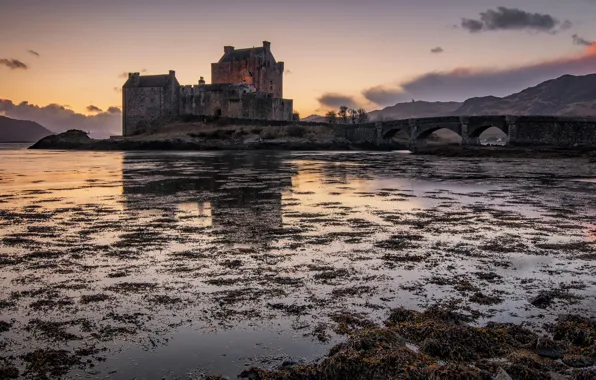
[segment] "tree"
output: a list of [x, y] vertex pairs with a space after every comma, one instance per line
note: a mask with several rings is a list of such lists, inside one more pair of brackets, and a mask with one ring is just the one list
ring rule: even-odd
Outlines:
[[361, 108], [357, 110], [358, 119], [358, 123], [365, 123], [369, 122], [370, 118], [367, 112], [362, 108]]
[[337, 115], [335, 111], [328, 111], [325, 116], [330, 124], [335, 124], [337, 121]]
[[292, 120], [295, 121], [300, 121], [300, 113], [298, 111], [294, 111], [292, 115]]
[[348, 114], [351, 120], [351, 123], [354, 124], [355, 124], [358, 117], [358, 111], [354, 109], [348, 109]]
[[337, 115], [341, 121], [345, 124], [347, 124], [348, 118], [348, 107], [346, 106], [341, 106]]

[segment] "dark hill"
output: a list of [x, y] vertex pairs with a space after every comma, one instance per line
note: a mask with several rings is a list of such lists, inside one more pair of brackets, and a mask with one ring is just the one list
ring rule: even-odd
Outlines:
[[502, 98], [490, 96], [469, 99], [452, 114], [459, 115], [496, 115], [500, 114], [521, 115], [583, 116], [596, 116], [596, 74], [582, 76], [566, 75], [556, 79], [550, 80], [512, 95]]
[[460, 107], [463, 103], [453, 102], [436, 102], [414, 101], [416, 102], [399, 103], [393, 106], [386, 107], [382, 110], [370, 112], [371, 120], [396, 120], [414, 118], [419, 118], [443, 116], [451, 114]]
[[0, 143], [15, 142], [34, 142], [54, 133], [35, 122], [12, 119], [4, 116], [0, 116]]

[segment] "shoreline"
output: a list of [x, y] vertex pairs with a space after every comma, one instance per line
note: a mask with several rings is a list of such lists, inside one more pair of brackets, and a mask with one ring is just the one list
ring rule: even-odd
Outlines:
[[[252, 151], [260, 150], [283, 151], [387, 151], [410, 150], [406, 144], [398, 142], [379, 146], [372, 144], [355, 144], [346, 139], [325, 136], [319, 139], [300, 137], [284, 136], [280, 138], [264, 139], [257, 136], [233, 136], [229, 137], [221, 136], [207, 137], [194, 134], [162, 134], [137, 136], [129, 138], [90, 139], [84, 131], [71, 130], [61, 134], [49, 136], [31, 145], [28, 149], [39, 150], [48, 149], [88, 151]], [[575, 147], [537, 146], [470, 146], [430, 144], [415, 150], [412, 154], [423, 156], [474, 158], [581, 158], [596, 159], [596, 149], [588, 146]]]

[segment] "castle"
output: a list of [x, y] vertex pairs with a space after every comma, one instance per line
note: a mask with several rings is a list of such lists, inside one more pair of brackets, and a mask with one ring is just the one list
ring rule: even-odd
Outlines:
[[271, 51], [269, 42], [264, 41], [262, 47], [239, 49], [229, 46], [224, 46], [224, 54], [218, 62], [211, 65], [212, 84], [207, 85], [202, 76], [196, 85], [180, 85], [176, 78], [174, 70], [164, 75], [152, 75], [142, 76], [138, 73], [130, 73], [122, 89], [123, 99], [123, 136], [129, 136], [152, 131], [167, 123], [189, 115], [251, 119], [280, 120], [291, 120], [293, 112], [293, 100], [283, 99], [283, 83], [284, 63], [276, 61]]

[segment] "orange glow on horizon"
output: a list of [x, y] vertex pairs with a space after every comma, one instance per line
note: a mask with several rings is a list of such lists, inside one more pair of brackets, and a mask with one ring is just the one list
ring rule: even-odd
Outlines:
[[596, 55], [596, 44], [592, 44], [592, 45], [588, 47], [586, 52], [585, 55], [585, 56], [589, 56]]

